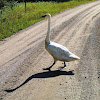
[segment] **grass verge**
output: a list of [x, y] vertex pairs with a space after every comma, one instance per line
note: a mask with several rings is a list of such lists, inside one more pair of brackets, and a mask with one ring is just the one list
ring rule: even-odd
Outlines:
[[89, 3], [87, 2], [96, 1], [94, 0], [72, 0], [74, 1], [66, 2], [59, 3], [55, 2], [43, 2], [31, 3], [27, 3], [27, 12], [25, 13], [24, 3], [19, 3], [17, 6], [13, 7], [13, 10], [9, 8], [10, 9], [5, 9], [5, 10], [0, 16], [0, 40], [1, 40], [12, 35], [13, 34], [14, 34], [20, 30], [21, 30], [31, 25], [36, 23], [37, 22], [41, 21], [43, 19], [39, 16], [45, 15], [43, 14], [50, 13], [52, 15], [53, 15], [60, 12], [70, 8], [72, 8], [76, 6], [80, 5], [84, 3]]

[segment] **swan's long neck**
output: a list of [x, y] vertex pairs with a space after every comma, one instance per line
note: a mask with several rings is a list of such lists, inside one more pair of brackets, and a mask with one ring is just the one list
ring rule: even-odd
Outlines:
[[50, 43], [50, 28], [51, 20], [51, 16], [49, 16], [48, 19], [48, 28], [47, 35], [45, 40], [47, 44]]

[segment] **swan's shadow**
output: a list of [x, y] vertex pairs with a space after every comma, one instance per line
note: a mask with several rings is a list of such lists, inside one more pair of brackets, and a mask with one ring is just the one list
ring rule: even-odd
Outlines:
[[54, 71], [50, 71], [38, 73], [31, 76], [27, 79], [24, 81], [26, 82], [24, 82], [19, 86], [13, 89], [12, 89], [4, 90], [9, 93], [14, 91], [21, 87], [27, 83], [34, 78], [47, 78], [54, 77], [62, 75], [74, 75], [73, 71], [67, 71], [69, 72], [65, 71], [56, 70]]

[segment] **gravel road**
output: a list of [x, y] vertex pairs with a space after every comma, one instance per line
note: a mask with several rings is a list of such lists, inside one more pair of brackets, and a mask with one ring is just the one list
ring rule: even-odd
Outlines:
[[58, 61], [53, 67], [51, 72], [49, 71], [44, 71], [43, 68], [47, 68], [48, 67], [53, 63], [53, 59], [50, 55], [45, 49], [44, 45], [44, 41], [46, 36], [47, 26], [47, 20], [44, 20], [23, 30], [8, 38], [4, 41], [0, 41], [0, 100], [100, 100], [100, 1], [95, 1], [97, 2], [88, 3], [60, 13], [52, 17], [51, 22], [52, 20], [51, 27], [51, 40], [65, 46], [72, 52], [81, 58], [80, 59], [79, 61], [65, 63], [67, 64], [67, 68], [60, 71], [59, 68], [63, 66], [63, 62]]

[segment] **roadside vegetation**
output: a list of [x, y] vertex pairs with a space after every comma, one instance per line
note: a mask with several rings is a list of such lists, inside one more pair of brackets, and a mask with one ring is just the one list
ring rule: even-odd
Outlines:
[[[0, 9], [0, 40], [1, 40], [12, 35], [13, 34], [14, 34], [20, 30], [21, 30], [33, 24], [42, 20], [41, 16], [47, 13], [51, 13], [49, 14], [53, 15], [60, 12], [70, 8], [72, 8], [76, 6], [80, 5], [84, 3], [87, 3], [93, 1], [97, 1], [95, 0], [72, 0], [68, 2], [32, 2], [34, 3], [28, 2], [26, 4], [26, 12], [25, 9], [25, 4], [23, 3], [14, 2], [6, 3], [7, 4], [6, 6], [2, 5]], [[4, 0], [0, 0], [2, 1]]]

